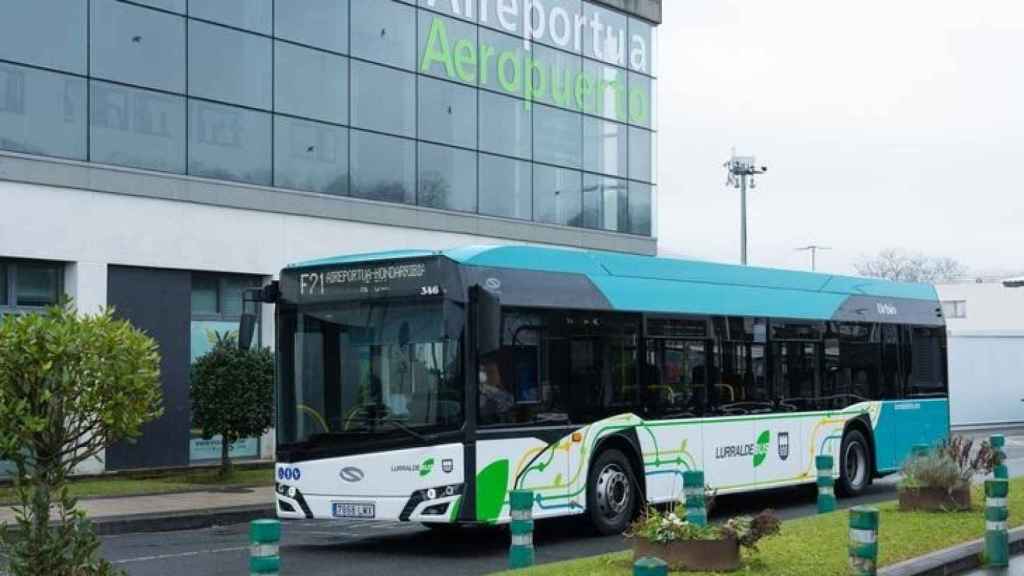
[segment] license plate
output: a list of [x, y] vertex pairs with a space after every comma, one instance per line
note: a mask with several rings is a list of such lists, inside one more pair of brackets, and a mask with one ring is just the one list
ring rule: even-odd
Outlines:
[[371, 519], [375, 518], [375, 503], [370, 503], [333, 502], [333, 516], [339, 518], [366, 518]]

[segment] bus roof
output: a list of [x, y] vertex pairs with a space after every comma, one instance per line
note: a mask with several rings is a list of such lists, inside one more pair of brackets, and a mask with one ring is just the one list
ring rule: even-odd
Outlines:
[[937, 303], [937, 292], [932, 285], [893, 282], [877, 279], [845, 276], [588, 250], [519, 245], [467, 246], [444, 251], [407, 250], [345, 256], [293, 264], [288, 268], [302, 268], [434, 256], [443, 256], [464, 266], [583, 275], [588, 278], [614, 309], [651, 312], [761, 316], [815, 319], [831, 319], [842, 308], [848, 308], [852, 297], [862, 309], [873, 301], [893, 299]]

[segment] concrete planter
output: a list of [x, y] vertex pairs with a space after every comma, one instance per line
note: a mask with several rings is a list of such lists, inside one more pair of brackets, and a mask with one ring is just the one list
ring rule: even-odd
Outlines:
[[957, 488], [951, 492], [943, 488], [922, 487], [924, 488], [908, 488], [899, 490], [899, 510], [904, 511], [927, 511], [934, 512], [957, 511], [969, 511], [971, 507], [971, 496], [969, 487]]
[[738, 570], [740, 566], [740, 547], [736, 539], [723, 539], [721, 540], [692, 540], [661, 544], [638, 539], [634, 544], [634, 558], [655, 557], [665, 561], [672, 571], [705, 571], [728, 572]]

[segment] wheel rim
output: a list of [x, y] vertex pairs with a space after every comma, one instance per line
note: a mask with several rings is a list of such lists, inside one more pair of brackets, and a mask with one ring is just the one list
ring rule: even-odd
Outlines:
[[860, 489], [865, 485], [867, 472], [867, 461], [865, 449], [859, 442], [852, 442], [847, 446], [844, 457], [845, 476], [852, 489]]
[[618, 464], [610, 463], [603, 468], [597, 477], [596, 488], [596, 498], [599, 509], [605, 518], [612, 519], [619, 517], [627, 511], [632, 497], [632, 488], [627, 474]]

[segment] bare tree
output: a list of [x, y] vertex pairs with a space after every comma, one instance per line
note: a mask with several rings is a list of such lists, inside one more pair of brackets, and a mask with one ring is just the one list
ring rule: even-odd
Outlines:
[[901, 249], [891, 248], [880, 251], [877, 256], [863, 259], [854, 265], [857, 272], [863, 276], [881, 278], [894, 281], [907, 282], [936, 283], [954, 280], [966, 275], [968, 268], [956, 260], [948, 257], [932, 257], [919, 253], [911, 253]]

